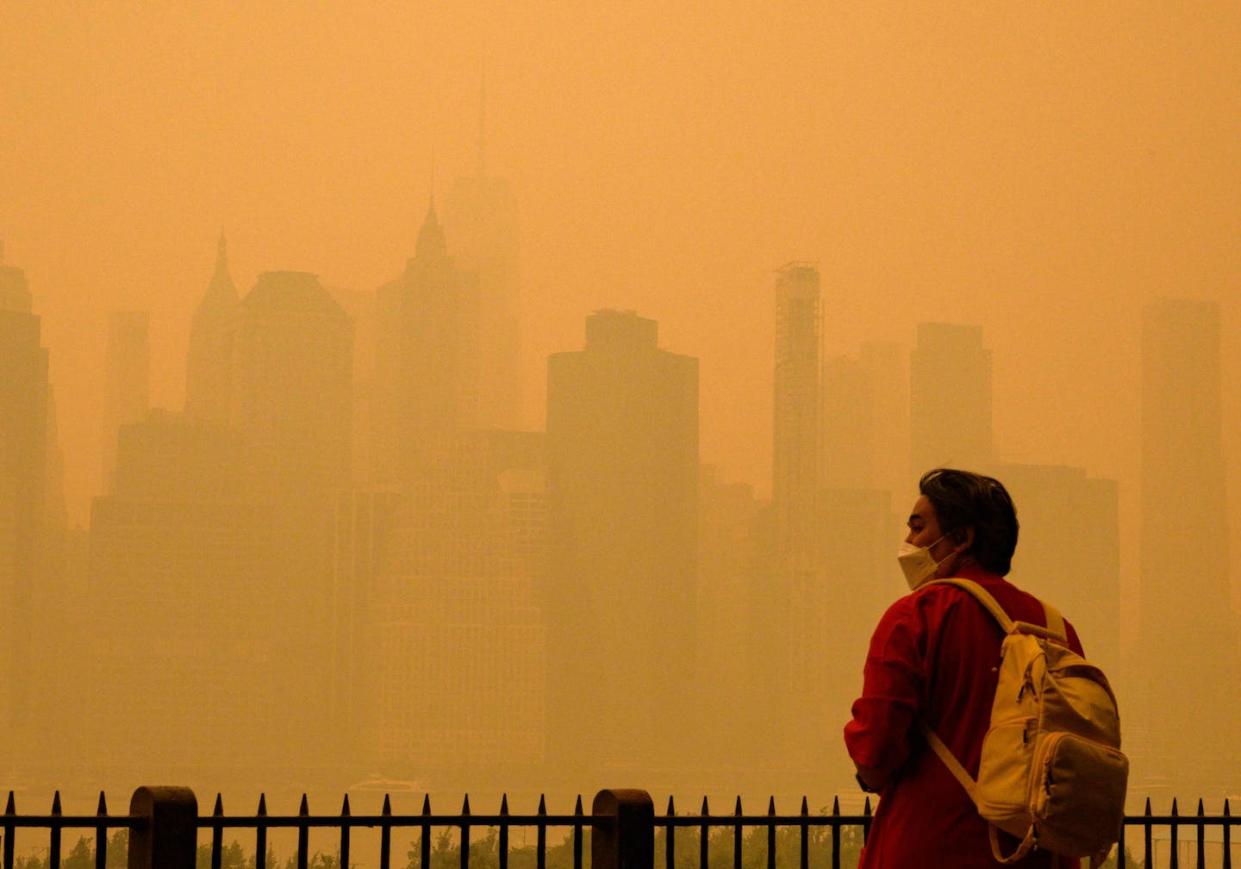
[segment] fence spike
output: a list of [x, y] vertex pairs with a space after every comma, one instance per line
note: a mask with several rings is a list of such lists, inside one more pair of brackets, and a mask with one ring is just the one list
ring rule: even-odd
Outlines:
[[737, 794], [735, 805], [734, 813], [736, 816], [740, 816], [743, 814], [741, 797]]
[[267, 815], [267, 811], [265, 797], [265, 793], [261, 793], [257, 813], [257, 815], [261, 817]]
[[832, 813], [835, 817], [840, 815], [840, 808], [839, 799], [838, 795], [833, 797], [833, 802]]
[[1145, 809], [1144, 811], [1145, 815], [1149, 816], [1152, 814], [1150, 797], [1148, 796], [1145, 801]]
[[464, 797], [462, 812], [462, 816], [468, 816], [470, 813], [470, 811], [468, 792]]
[[14, 791], [10, 790], [8, 794], [7, 803], [5, 811], [5, 814], [10, 815], [15, 814], [15, 802]]
[[216, 817], [219, 817], [223, 815], [222, 794], [218, 792], [215, 800], [212, 814]]
[[667, 808], [666, 812], [667, 816], [671, 817], [675, 815], [674, 801], [673, 795], [669, 795]]
[[60, 794], [59, 790], [55, 790], [51, 811], [51, 815], [62, 815]]
[[808, 802], [807, 798], [804, 794], [802, 799], [800, 813], [803, 817], [809, 815], [808, 808]]
[[1173, 797], [1172, 805], [1171, 810], [1171, 816], [1176, 817], [1178, 816], [1178, 809], [1177, 798]]
[[502, 793], [502, 798], [500, 808], [500, 815], [505, 816], [509, 813], [506, 793]]
[[1197, 814], [1200, 817], [1204, 816], [1204, 808], [1203, 799], [1200, 797], [1198, 801]]
[[421, 812], [422, 815], [427, 816], [431, 815], [431, 808], [429, 800], [429, 794], [424, 794], [424, 800]]
[[101, 790], [99, 795], [99, 799], [97, 805], [97, 815], [102, 816], [107, 816], [107, 810], [105, 792]]
[[351, 813], [348, 793], [344, 795], [341, 812], [341, 816], [348, 817]]
[[389, 794], [385, 793], [381, 814], [387, 816], [391, 816], [391, 807]]
[[308, 801], [306, 793], [303, 793], [298, 812], [299, 816], [309, 816]]
[[872, 815], [871, 801], [869, 796], [867, 796], [864, 803], [864, 807], [863, 816], [869, 819]]
[[769, 797], [769, 802], [767, 814], [770, 816], [774, 816], [776, 814], [776, 810], [774, 800], [774, 794]]
[[546, 811], [545, 794], [540, 794], [540, 798], [538, 807], [537, 814], [541, 815], [545, 815]]
[[701, 814], [704, 818], [709, 816], [708, 798], [704, 795], [701, 808]]
[[1229, 798], [1226, 797], [1224, 802], [1223, 815], [1226, 817], [1230, 817], [1230, 803]]
[[583, 810], [582, 799], [579, 793], [576, 798], [575, 808], [574, 811], [575, 815], [579, 816], [583, 816]]

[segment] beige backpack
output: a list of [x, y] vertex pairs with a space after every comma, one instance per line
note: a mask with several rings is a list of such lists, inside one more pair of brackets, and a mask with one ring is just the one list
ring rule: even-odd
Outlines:
[[[1011, 620], [995, 599], [976, 582], [956, 578], [937, 581], [954, 585], [973, 595], [992, 615], [1005, 631], [989, 729], [984, 739], [978, 779], [974, 781], [939, 737], [923, 723], [929, 744], [968, 793], [983, 818], [989, 822], [992, 852], [997, 861], [1007, 864], [1023, 858], [1037, 847], [1058, 855], [1090, 859], [1095, 867], [1103, 861], [1118, 837], [1123, 819], [1129, 761], [1121, 751], [1117, 701], [1103, 672], [1069, 649], [1063, 618], [1055, 608], [1043, 602], [1048, 628]], [[1021, 843], [1011, 855], [1002, 855], [996, 828], [1017, 837]]]

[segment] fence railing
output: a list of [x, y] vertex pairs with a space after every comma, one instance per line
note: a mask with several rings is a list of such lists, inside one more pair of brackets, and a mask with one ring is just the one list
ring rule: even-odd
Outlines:
[[[14, 794], [10, 791], [1, 824], [3, 869], [15, 869], [17, 830], [47, 830], [47, 869], [62, 869], [62, 831], [76, 829], [94, 833], [94, 866], [107, 869], [109, 830], [128, 830], [127, 863], [130, 869], [194, 869], [199, 856], [199, 831], [211, 833], [207, 854], [212, 869], [221, 869], [225, 830], [254, 830], [256, 869], [268, 869], [268, 831], [296, 831], [295, 866], [308, 869], [310, 830], [322, 828], [338, 830], [338, 866], [349, 867], [355, 829], [378, 830], [378, 858], [380, 869], [391, 869], [393, 830], [418, 831], [418, 867], [432, 869], [432, 830], [457, 831], [460, 869], [470, 869], [472, 829], [494, 828], [497, 836], [495, 858], [499, 869], [508, 869], [512, 828], [536, 830], [535, 869], [547, 869], [548, 829], [567, 829], [572, 869], [583, 869], [583, 848], [590, 830], [591, 869], [654, 869], [658, 841], [665, 869], [686, 865], [676, 852], [678, 829], [697, 831], [698, 869], [711, 867], [711, 846], [727, 843], [728, 835], [712, 837], [712, 831], [731, 831], [732, 869], [742, 869], [748, 829], [751, 846], [763, 841], [753, 833], [764, 832], [766, 869], [790, 865], [793, 855], [783, 854], [777, 830], [796, 831], [796, 843], [785, 842], [794, 852], [799, 869], [824, 861], [834, 869], [840, 869], [843, 857], [854, 857], [870, 831], [873, 811], [868, 797], [861, 815], [842, 814], [836, 798], [830, 811], [811, 814], [805, 796], [796, 814], [777, 814], [774, 798], [769, 798], [765, 814], [745, 814], [739, 796], [730, 814], [711, 814], [706, 797], [698, 814], [678, 814], [671, 797], [663, 814], [656, 816], [650, 796], [642, 790], [604, 790], [595, 795], [590, 814], [584, 812], [580, 795], [570, 814], [548, 814], [543, 796], [533, 814], [511, 814], [505, 795], [496, 814], [474, 814], [467, 795], [458, 814], [433, 814], [428, 796], [418, 814], [394, 814], [387, 794], [379, 814], [353, 814], [347, 794], [338, 814], [311, 815], [305, 794], [295, 815], [270, 815], [262, 795], [254, 815], [226, 815], [219, 794], [209, 815], [199, 815], [196, 798], [190, 789], [142, 787], [133, 793], [128, 815], [109, 815], [105, 795], [101, 792], [95, 815], [64, 815], [58, 791], [48, 815], [17, 814]], [[1220, 815], [1207, 815], [1201, 799], [1194, 814], [1181, 815], [1175, 799], [1168, 815], [1154, 815], [1148, 798], [1143, 814], [1125, 816], [1118, 848], [1113, 851], [1118, 868], [1128, 866], [1135, 836], [1141, 834], [1140, 856], [1133, 864], [1153, 867], [1157, 842], [1169, 843], [1167, 866], [1179, 869], [1181, 845], [1197, 846], [1191, 866], [1206, 867], [1208, 851], [1218, 844], [1224, 869], [1232, 869], [1232, 828], [1241, 824], [1226, 799]], [[1209, 842], [1207, 833], [1219, 830], [1220, 839]], [[1167, 838], [1154, 834], [1166, 829]]]

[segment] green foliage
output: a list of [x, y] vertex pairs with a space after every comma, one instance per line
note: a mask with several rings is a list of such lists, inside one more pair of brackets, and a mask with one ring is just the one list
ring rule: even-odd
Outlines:
[[[674, 869], [697, 869], [700, 865], [701, 833], [698, 827], [677, 827], [674, 832]], [[733, 869], [735, 828], [711, 826], [708, 831], [708, 869]], [[766, 827], [745, 827], [742, 831], [742, 869], [766, 869], [768, 862], [768, 831]], [[799, 827], [775, 827], [775, 866], [779, 869], [798, 869], [800, 865], [801, 831]], [[830, 866], [833, 833], [829, 827], [815, 826], [808, 829], [807, 843], [809, 866]], [[861, 830], [855, 827], [845, 827], [840, 830], [840, 854], [842, 867], [856, 867], [861, 847]], [[667, 829], [657, 827], [655, 837], [655, 864], [660, 867], [666, 866]]]
[[[67, 852], [62, 850], [60, 865], [63, 869], [95, 869], [95, 839], [93, 835], [79, 837], [74, 845]], [[128, 831], [120, 830], [115, 832], [107, 839], [106, 850], [107, 866], [122, 867], [127, 865], [128, 855]], [[47, 849], [43, 849], [41, 855], [25, 857], [17, 856], [14, 862], [15, 869], [50, 869], [50, 855]]]
[[[499, 869], [499, 836], [497, 827], [472, 830], [469, 853], [469, 869]], [[434, 834], [432, 843], [430, 869], [460, 869], [460, 844], [455, 830], [444, 829]], [[546, 869], [573, 869], [573, 849], [571, 836], [566, 836], [563, 840], [546, 846]], [[511, 829], [508, 853], [508, 869], [534, 869], [537, 865], [537, 845], [514, 845]], [[406, 869], [421, 869], [419, 838], [408, 842]], [[590, 831], [588, 827], [583, 830], [583, 865], [590, 865]]]

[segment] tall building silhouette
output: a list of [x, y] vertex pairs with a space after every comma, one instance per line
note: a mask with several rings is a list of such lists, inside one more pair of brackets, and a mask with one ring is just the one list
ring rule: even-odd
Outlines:
[[992, 425], [992, 371], [991, 352], [983, 346], [982, 327], [939, 323], [921, 323], [917, 331], [917, 343], [910, 360], [910, 419], [912, 472], [914, 479], [933, 467], [948, 466], [972, 470], [983, 467], [993, 460]]
[[1012, 579], [1024, 589], [1055, 604], [1076, 627], [1091, 661], [1103, 667], [1116, 682], [1121, 672], [1120, 643], [1121, 596], [1120, 569], [1119, 486], [1116, 480], [1093, 477], [1080, 467], [1003, 463], [984, 471], [1000, 479], [1013, 497], [1020, 525], [1019, 543], [1013, 561]]
[[240, 435], [219, 423], [156, 409], [142, 422], [121, 426], [113, 490], [92, 502], [88, 597], [94, 646], [87, 665], [89, 674], [80, 712], [92, 722], [89, 751], [108, 775], [157, 775], [168, 769], [244, 773], [266, 761], [279, 744], [277, 714], [279, 613], [290, 603], [273, 580], [278, 566], [272, 546], [272, 509], [249, 498]]
[[689, 719], [695, 647], [694, 604], [697, 560], [698, 442], [698, 361], [658, 348], [656, 322], [629, 312], [604, 310], [587, 317], [585, 350], [551, 354], [548, 363], [548, 411], [550, 565], [544, 598], [548, 621], [549, 681], [549, 749], [561, 770], [583, 775], [605, 763], [645, 769], [665, 768], [681, 759], [692, 741], [684, 723]]
[[782, 267], [777, 274], [775, 289], [775, 345], [773, 415], [773, 465], [772, 500], [775, 513], [777, 552], [783, 558], [800, 558], [810, 550], [814, 533], [812, 516], [815, 494], [820, 484], [822, 313], [819, 272], [813, 264], [795, 262]]
[[478, 364], [479, 382], [477, 416], [479, 425], [513, 429], [522, 425], [522, 387], [520, 349], [520, 250], [518, 208], [515, 197], [507, 181], [486, 171], [485, 102], [480, 101], [478, 163], [475, 174], [458, 178], [445, 199], [445, 225], [461, 268], [476, 274], [478, 283]]
[[0, 720], [11, 733], [29, 723], [34, 604], [46, 563], [45, 537], [48, 443], [48, 352], [41, 344], [41, 319], [32, 312], [32, 298], [24, 271], [5, 264], [0, 246], [0, 474], [0, 699]]
[[288, 271], [264, 272], [242, 303], [236, 339], [232, 423], [244, 434], [253, 476], [263, 498], [297, 501], [306, 493], [320, 495], [349, 486], [353, 332], [348, 316], [312, 273]]
[[[1148, 746], [1144, 746], [1154, 771], [1198, 792], [1214, 794], [1230, 784], [1228, 774], [1239, 767], [1236, 734], [1241, 731], [1241, 704], [1236, 691], [1221, 690], [1221, 673], [1234, 673], [1239, 659], [1237, 619], [1231, 607], [1221, 405], [1220, 315], [1217, 302], [1161, 300], [1143, 309], [1142, 372], [1141, 590], [1141, 672], [1149, 693], [1146, 705]], [[1211, 715], [1186, 714], [1209, 696], [1213, 706]]]
[[375, 373], [371, 419], [374, 437], [372, 464], [377, 482], [405, 484], [436, 462], [457, 431], [474, 426], [478, 420], [479, 372], [479, 309], [477, 276], [460, 270], [452, 257], [432, 199], [417, 240], [416, 253], [400, 277], [379, 288], [377, 295]]
[[473, 430], [455, 437], [448, 457], [404, 493], [393, 516], [390, 536], [370, 591], [370, 620], [364, 632], [374, 646], [370, 669], [376, 682], [374, 741], [382, 767], [400, 776], [439, 776], [501, 782], [503, 769], [534, 770], [544, 759], [546, 654], [545, 626], [536, 593], [545, 542], [545, 438], [538, 433]]
[[221, 233], [214, 271], [207, 288], [193, 316], [187, 361], [185, 410], [192, 416], [221, 423], [229, 423], [232, 403], [233, 358], [234, 344], [240, 311], [238, 293], [229, 271], [226, 240]]
[[325, 722], [332, 703], [332, 683], [316, 674], [330, 671], [336, 646], [334, 639], [333, 531], [337, 496], [350, 486], [353, 344], [352, 322], [315, 276], [301, 271], [264, 272], [242, 302], [235, 349], [233, 421], [242, 437], [251, 496], [273, 508], [273, 539], [277, 567], [268, 581], [281, 605], [272, 615], [272, 633], [278, 640], [276, 651], [278, 730], [285, 758], [324, 757], [334, 737]]
[[150, 365], [149, 314], [145, 311], [120, 310], [110, 313], [105, 366], [104, 406], [102, 440], [104, 488], [110, 490], [115, 467], [118, 433], [122, 426], [141, 421], [147, 414], [150, 404]]

